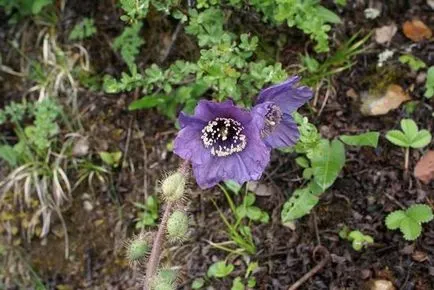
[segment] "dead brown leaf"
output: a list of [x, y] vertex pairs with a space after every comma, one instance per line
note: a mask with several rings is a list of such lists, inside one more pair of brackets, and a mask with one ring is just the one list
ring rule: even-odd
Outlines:
[[416, 178], [420, 180], [424, 183], [426, 184], [433, 180], [434, 178], [434, 151], [432, 150], [426, 153], [417, 163], [414, 170], [414, 174]]
[[403, 32], [405, 36], [415, 42], [419, 42], [425, 39], [430, 39], [432, 36], [432, 30], [421, 21], [419, 20], [415, 20], [407, 21], [403, 24]]
[[386, 44], [390, 43], [390, 42], [397, 31], [397, 27], [396, 24], [392, 23], [392, 24], [380, 27], [380, 28], [375, 29], [375, 41], [380, 44]]
[[391, 84], [387, 89], [385, 94], [381, 96], [377, 96], [367, 95], [363, 98], [362, 103], [361, 110], [362, 114], [370, 116], [374, 116], [387, 114], [388, 112], [397, 108], [404, 102], [411, 100], [410, 96], [405, 92], [401, 86], [395, 84]]

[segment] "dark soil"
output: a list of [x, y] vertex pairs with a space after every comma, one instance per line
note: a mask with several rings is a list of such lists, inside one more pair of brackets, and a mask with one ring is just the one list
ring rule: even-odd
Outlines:
[[[434, 204], [434, 183], [425, 185], [403, 171], [404, 152], [382, 138], [377, 149], [348, 149], [346, 166], [334, 186], [321, 196], [321, 200], [310, 215], [297, 221], [293, 230], [281, 224], [280, 215], [281, 207], [295, 189], [301, 186], [301, 172], [295, 164], [293, 156], [275, 151], [262, 182], [274, 190], [271, 196], [257, 196], [257, 204], [271, 215], [270, 224], [253, 226], [253, 234], [258, 251], [251, 259], [259, 262], [260, 268], [256, 275], [258, 289], [286, 289], [318, 263], [312, 252], [319, 243], [331, 253], [331, 262], [303, 285], [302, 289], [362, 289], [370, 279], [379, 278], [390, 280], [399, 289], [434, 290], [434, 223], [424, 224], [423, 235], [416, 242], [406, 242], [398, 231], [387, 230], [384, 224], [384, 217], [392, 211], [416, 202]], [[128, 104], [138, 97], [137, 93], [110, 95], [91, 92], [81, 87], [79, 94], [79, 106], [85, 134], [90, 138], [91, 155], [103, 150], [120, 150], [124, 152], [124, 165], [111, 175], [110, 185], [98, 185], [93, 189], [81, 185], [73, 194], [73, 200], [65, 212], [69, 236], [70, 258], [64, 259], [64, 239], [60, 222], [54, 222], [52, 233], [42, 242], [36, 238], [30, 243], [23, 243], [29, 262], [50, 289], [135, 289], [140, 286], [143, 269], [129, 266], [124, 254], [124, 243], [135, 234], [134, 225], [137, 210], [133, 204], [156, 192], [157, 183], [163, 173], [176, 168], [180, 160], [166, 148], [176, 133], [172, 122], [152, 110], [133, 112], [127, 110]], [[383, 133], [397, 125], [406, 114], [403, 107], [384, 116], [368, 117], [361, 115], [358, 106], [345, 94], [350, 88], [358, 92], [370, 89], [378, 77], [376, 68], [377, 54], [385, 49], [370, 38], [367, 45], [371, 48], [356, 58], [357, 63], [350, 69], [335, 77], [332, 84], [336, 93], [331, 95], [320, 117], [314, 112], [304, 112], [328, 139], [339, 135], [374, 130]], [[167, 261], [181, 269], [180, 289], [188, 289], [195, 278], [204, 277], [209, 266], [215, 261], [226, 257], [226, 253], [211, 246], [208, 241], [223, 242], [229, 240], [225, 226], [211, 200], [215, 201], [226, 216], [232, 216], [225, 198], [219, 188], [200, 192], [193, 181], [187, 208], [192, 220], [190, 238], [180, 246], [170, 248], [164, 253]], [[63, 14], [59, 14], [59, 42], [68, 42], [66, 34], [77, 21], [85, 16], [94, 17], [99, 34], [83, 43], [89, 52], [93, 69], [100, 77], [105, 74], [120, 75], [126, 68], [121, 59], [110, 47], [110, 41], [122, 31], [121, 13], [113, 1], [69, 0]], [[384, 1], [382, 17], [367, 21], [362, 14], [367, 1], [352, 1], [339, 13], [344, 22], [334, 29], [332, 45], [336, 46], [358, 32], [364, 35], [374, 28], [394, 22], [400, 27], [405, 20], [418, 18], [434, 29], [434, 12], [422, 1], [397, 1]], [[142, 30], [146, 41], [138, 61], [140, 68], [158, 60], [177, 24], [154, 14]], [[422, 126], [434, 133], [433, 109], [434, 97], [431, 101], [423, 100], [423, 87], [416, 83], [416, 76], [396, 63], [390, 69], [400, 68], [401, 72], [396, 82], [410, 92], [414, 99], [421, 101], [412, 116]], [[280, 60], [288, 67], [296, 61], [297, 54], [304, 51], [307, 40], [301, 33], [280, 26], [276, 31], [288, 33], [288, 43], [279, 54]], [[8, 25], [4, 14], [0, 12], [0, 50], [5, 64], [18, 71], [21, 63], [6, 41], [13, 39], [16, 28]], [[360, 252], [353, 251], [350, 243], [339, 238], [338, 233], [344, 224], [374, 237], [376, 244]], [[2, 97], [0, 105], [19, 99], [29, 87], [26, 82], [1, 72], [3, 80], [0, 90]], [[194, 59], [198, 53], [194, 40], [181, 33], [167, 61], [180, 58]], [[240, 17], [242, 25], [261, 35], [267, 43], [273, 43], [274, 34], [247, 10]], [[413, 45], [413, 53], [429, 65], [434, 65], [434, 43], [427, 41]], [[399, 30], [389, 47], [402, 52], [412, 44]], [[232, 278], [208, 281], [216, 289], [230, 289]], [[420, 151], [412, 149], [410, 173], [421, 155]], [[245, 264], [241, 259], [234, 261], [237, 273], [244, 273]], [[29, 27], [29, 39], [34, 40], [40, 27]], [[39, 48], [29, 45], [29, 54], [37, 55]], [[320, 91], [319, 104], [324, 100], [325, 91]], [[93, 208], [84, 209], [84, 202], [89, 202]], [[234, 27], [241, 25], [234, 19]], [[11, 128], [1, 129], [12, 132]], [[261, 34], [267, 28], [269, 32]]]

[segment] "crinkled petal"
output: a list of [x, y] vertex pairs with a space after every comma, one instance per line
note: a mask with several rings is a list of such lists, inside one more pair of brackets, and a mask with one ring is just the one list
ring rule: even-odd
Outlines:
[[280, 123], [269, 136], [265, 137], [264, 141], [266, 145], [272, 148], [276, 148], [287, 147], [295, 145], [299, 137], [299, 133], [298, 128], [296, 123], [293, 119], [289, 114], [283, 114], [282, 119]]
[[313, 95], [313, 93], [311, 89], [305, 86], [297, 87], [300, 77], [295, 76], [280, 84], [274, 85], [265, 89], [261, 91], [258, 98], [257, 103], [258, 104], [265, 102], [272, 102], [276, 104], [281, 108], [282, 112], [288, 113], [292, 113], [311, 99]]
[[182, 159], [187, 160], [194, 163], [201, 164], [209, 160], [211, 156], [211, 154], [208, 149], [205, 148], [202, 142], [201, 135], [201, 129], [204, 127], [196, 127], [196, 125], [188, 125], [179, 131], [176, 138], [174, 142], [174, 153], [181, 157]]
[[184, 112], [181, 112], [178, 118], [181, 128], [184, 128], [188, 126], [191, 126], [200, 130], [202, 130], [203, 127], [206, 126], [207, 122], [204, 121], [193, 116], [186, 115]]
[[273, 104], [272, 102], [263, 102], [265, 103], [261, 103], [254, 106], [251, 111], [252, 116], [252, 120], [253, 122], [260, 131], [264, 128], [264, 119], [268, 111], [269, 107], [269, 106]]
[[227, 100], [223, 102], [219, 103], [211, 101], [205, 100], [200, 100], [198, 104], [195, 109], [194, 117], [195, 117], [202, 120], [207, 122], [213, 119], [218, 116], [221, 111], [230, 110], [234, 108], [235, 108], [234, 104], [232, 100]]

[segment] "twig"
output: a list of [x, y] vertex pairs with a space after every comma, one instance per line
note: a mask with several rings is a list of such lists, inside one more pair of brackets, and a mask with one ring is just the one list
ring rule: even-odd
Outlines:
[[293, 290], [297, 289], [304, 283], [313, 276], [317, 273], [327, 264], [330, 259], [330, 254], [328, 250], [324, 247], [320, 245], [319, 245], [314, 249], [313, 253], [313, 257], [318, 251], [322, 252], [323, 258], [318, 264], [307, 273], [298, 280], [291, 286], [287, 289], [289, 290]]
[[181, 30], [183, 26], [182, 22], [179, 22], [173, 34], [172, 33], [171, 42], [170, 44], [164, 53], [160, 60], [161, 63], [164, 63], [169, 55], [176, 41]]

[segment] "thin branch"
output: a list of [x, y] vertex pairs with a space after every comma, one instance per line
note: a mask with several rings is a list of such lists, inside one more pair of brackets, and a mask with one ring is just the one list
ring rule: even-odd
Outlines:
[[323, 258], [318, 264], [307, 273], [298, 280], [291, 286], [287, 289], [290, 290], [295, 290], [297, 289], [304, 283], [316, 274], [329, 262], [330, 258], [330, 254], [328, 250], [324, 247], [320, 245], [314, 249], [313, 254], [315, 257], [316, 252], [320, 251], [321, 253], [322, 251]]

